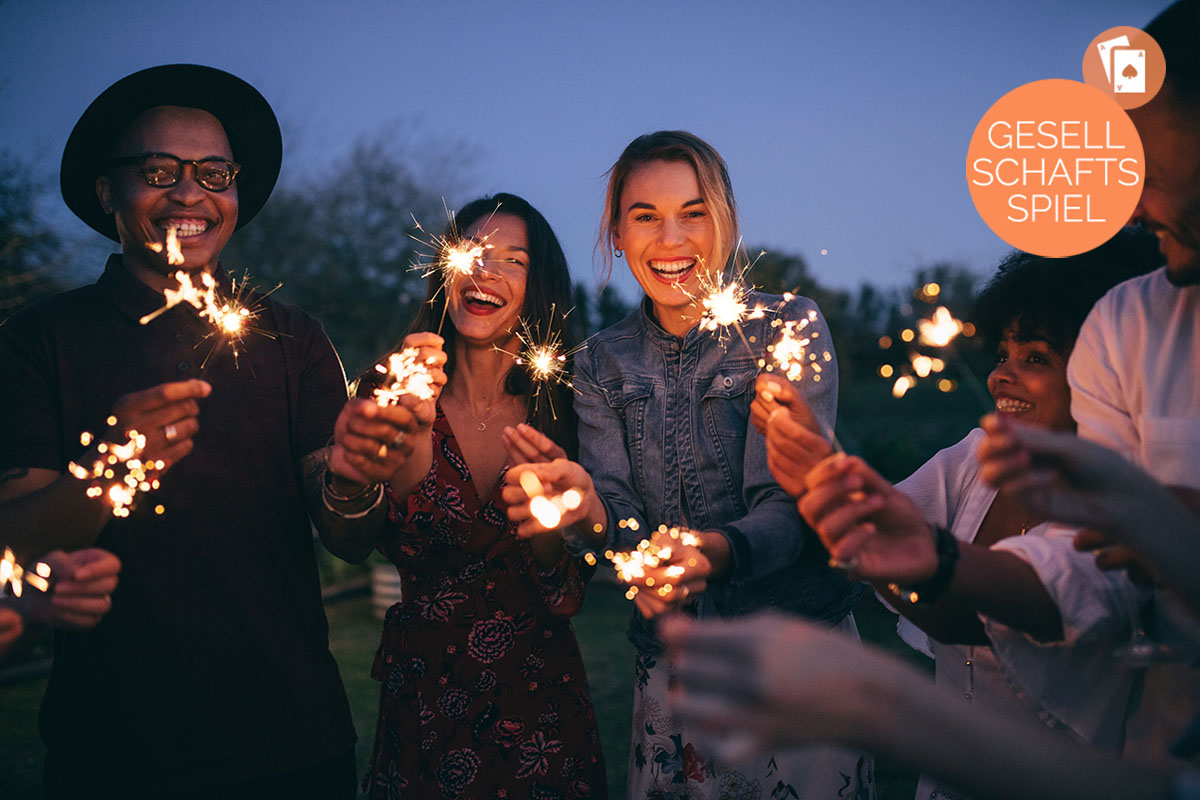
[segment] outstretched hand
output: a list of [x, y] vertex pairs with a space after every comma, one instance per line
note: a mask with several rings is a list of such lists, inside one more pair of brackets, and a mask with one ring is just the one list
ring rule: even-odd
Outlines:
[[791, 382], [781, 377], [763, 374], [756, 381], [756, 396], [751, 406], [751, 422], [766, 438], [768, 467], [780, 486], [794, 497], [800, 497], [807, 489], [806, 476], [815, 465], [833, 452], [832, 446], [820, 431], [820, 424], [801, 394]]
[[548, 437], [528, 424], [522, 423], [514, 427], [506, 425], [502, 434], [502, 443], [508, 455], [509, 463], [515, 465], [529, 463], [546, 463], [559, 459], [567, 459], [567, 454], [564, 449]]
[[121, 563], [115, 555], [103, 549], [91, 548], [71, 552], [55, 551], [40, 559], [50, 566], [50, 590], [44, 593], [34, 590], [23, 592], [21, 609], [30, 620], [57, 627], [72, 629], [89, 629], [95, 627], [112, 606], [111, 594], [116, 589]]
[[664, 619], [658, 629], [668, 648], [678, 681], [669, 696], [674, 712], [701, 733], [714, 756], [728, 763], [737, 763], [779, 747], [819, 741], [852, 742], [854, 713], [871, 701], [863, 689], [881, 671], [885, 675], [890, 664], [878, 660], [877, 654], [839, 633], [812, 623], [769, 613], [727, 620], [718, 619], [699, 621], [680, 616]]
[[937, 552], [931, 528], [910, 498], [893, 486], [860, 458], [836, 454], [818, 464], [808, 475], [809, 492], [798, 502], [799, 511], [815, 530], [834, 560], [845, 565], [856, 577], [876, 581], [892, 581], [909, 584], [928, 580], [937, 569]]
[[134, 430], [145, 437], [145, 446], [139, 458], [144, 462], [162, 461], [164, 465], [158, 472], [163, 473], [193, 450], [193, 438], [199, 430], [199, 401], [212, 393], [212, 386], [205, 381], [195, 379], [186, 381], [163, 383], [142, 391], [129, 394], [118, 399], [113, 408], [112, 415], [117, 420], [101, 438], [119, 445], [127, 440], [129, 431]]
[[[582, 466], [565, 458], [519, 464], [509, 469], [502, 494], [510, 521], [517, 523], [517, 535], [526, 538], [578, 524], [587, 524], [597, 518], [603, 519], [603, 507], [596, 493], [590, 476]], [[578, 493], [578, 503], [558, 509], [561, 516], [553, 525], [547, 525], [534, 514], [530, 504], [535, 497], [553, 498], [562, 496], [572, 490]]]

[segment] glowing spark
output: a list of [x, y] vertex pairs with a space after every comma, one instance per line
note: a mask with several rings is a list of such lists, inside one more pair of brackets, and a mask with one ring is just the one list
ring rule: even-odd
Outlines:
[[6, 547], [0, 565], [0, 591], [6, 586], [13, 597], [21, 597], [24, 585], [29, 585], [43, 592], [49, 591], [50, 586], [48, 580], [51, 574], [51, 567], [44, 562], [36, 563], [31, 574], [16, 562], [14, 554], [10, 548]]
[[388, 356], [388, 365], [377, 364], [374, 369], [387, 377], [387, 384], [375, 389], [373, 395], [379, 406], [396, 405], [402, 396], [413, 396], [420, 400], [426, 400], [435, 396], [434, 379], [428, 367], [429, 361], [419, 361], [419, 349], [410, 347]]
[[[105, 498], [112, 507], [113, 515], [121, 518], [128, 517], [135, 504], [136, 496], [159, 488], [160, 484], [154, 473], [163, 469], [166, 465], [162, 460], [144, 461], [140, 458], [146, 446], [146, 437], [135, 430], [128, 430], [128, 440], [122, 444], [114, 444], [102, 441], [96, 447], [97, 455], [90, 469], [71, 461], [68, 466], [68, 472], [77, 479], [91, 482], [85, 494], [92, 498]], [[79, 439], [85, 447], [95, 440], [91, 433], [85, 431]]]
[[908, 390], [914, 387], [916, 383], [916, 379], [908, 375], [904, 375], [897, 378], [893, 386], [892, 392], [894, 397], [901, 398], [906, 394]]
[[[448, 235], [442, 236], [428, 233], [414, 217], [414, 226], [419, 235], [410, 236], [422, 245], [422, 249], [430, 250], [434, 255], [422, 254], [412, 268], [420, 271], [422, 279], [436, 274], [440, 276], [440, 286], [434, 297], [440, 292], [444, 297], [459, 278], [473, 279], [474, 271], [486, 269], [487, 251], [493, 248], [488, 242], [491, 233], [471, 239], [464, 239], [456, 227], [453, 213], [447, 210], [450, 221], [450, 231]], [[449, 305], [444, 303], [437, 331], [439, 335]], [[492, 215], [500, 211], [499, 203]]]
[[[547, 390], [545, 395], [551, 404], [551, 414], [556, 417], [556, 412], [553, 406], [553, 397], [548, 387], [559, 384], [573, 390], [572, 376], [567, 369], [568, 361], [573, 355], [586, 347], [586, 343], [569, 349], [565, 347], [560, 332], [554, 329], [544, 336], [538, 328], [531, 327], [527, 320], [522, 319], [519, 330], [513, 332], [520, 344], [519, 353], [513, 353], [496, 346], [496, 350], [512, 356], [516, 365], [524, 367], [534, 387], [533, 393], [535, 413], [540, 404], [544, 386]], [[555, 309], [552, 304], [549, 318], [554, 319]], [[569, 311], [562, 315], [564, 322], [571, 312]]]
[[[167, 262], [169, 266], [182, 266], [184, 263], [184, 258], [178, 243], [177, 230], [176, 226], [170, 225], [167, 230], [165, 240], [167, 255]], [[156, 242], [147, 243], [147, 246], [152, 252], [159, 253], [163, 252], [163, 244]]]
[[749, 292], [735, 282], [723, 286], [719, 286], [702, 298], [702, 305], [705, 310], [701, 318], [700, 327], [705, 330], [716, 331], [718, 327], [727, 327], [737, 324], [744, 318], [747, 308], [746, 298]]
[[[218, 300], [216, 279], [208, 272], [199, 273], [200, 285], [193, 284], [191, 273], [181, 270], [173, 274], [179, 287], [164, 289], [165, 305], [139, 319], [140, 324], [147, 324], [168, 310], [182, 303], [186, 303], [194, 307], [201, 318], [209, 320], [214, 328], [213, 334], [219, 335], [232, 344], [235, 361], [239, 354], [238, 345], [247, 331], [252, 330], [275, 339], [274, 333], [251, 328], [251, 324], [258, 316], [259, 312], [247, 305], [243, 297], [248, 292], [246, 275], [239, 284], [238, 279], [231, 279], [232, 298]], [[281, 286], [280, 285], [256, 299], [257, 304]]]
[[452, 284], [455, 278], [470, 276], [475, 269], [483, 266], [485, 249], [490, 245], [479, 244], [472, 241], [463, 241], [447, 247], [443, 251], [440, 259], [439, 268], [446, 277], [446, 286]]
[[[625, 552], [606, 551], [604, 555], [613, 564], [619, 579], [626, 584], [641, 580], [647, 588], [653, 588], [655, 584], [653, 577], [646, 575], [646, 570], [656, 568], [671, 560], [676, 546], [699, 547], [701, 540], [695, 533], [684, 528], [660, 525], [655, 536], [640, 541], [634, 550]], [[673, 564], [665, 570], [667, 576], [673, 580], [685, 576], [688, 567], [697, 565], [693, 557], [685, 564]], [[654, 589], [661, 598], [674, 592], [674, 584], [667, 582]], [[619, 521], [618, 526], [636, 530], [638, 526], [635, 519]], [[638, 592], [638, 586], [629, 586], [626, 595], [627, 599], [633, 599]]]
[[582, 504], [583, 494], [576, 489], [569, 489], [560, 495], [548, 497], [540, 480], [532, 470], [524, 470], [520, 475], [518, 480], [522, 488], [530, 499], [530, 513], [544, 528], [553, 529], [560, 525], [565, 511], [577, 509]]
[[920, 341], [923, 345], [938, 347], [946, 347], [963, 329], [963, 323], [953, 317], [947, 308], [940, 305], [935, 311], [931, 320], [918, 320], [918, 329], [920, 333]]
[[769, 372], [778, 369], [791, 381], [800, 380], [806, 367], [812, 372], [813, 382], [819, 382], [822, 369], [821, 363], [831, 361], [831, 355], [826, 351], [819, 355], [809, 350], [810, 346], [819, 335], [815, 330], [810, 337], [802, 332], [818, 319], [816, 310], [810, 310], [807, 316], [797, 320], [773, 320], [771, 326], [781, 328], [780, 339], [767, 348], [773, 360], [759, 359], [759, 367]]

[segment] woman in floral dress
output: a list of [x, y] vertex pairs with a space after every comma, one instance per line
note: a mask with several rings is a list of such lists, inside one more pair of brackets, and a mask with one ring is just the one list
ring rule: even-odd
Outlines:
[[[560, 247], [545, 219], [523, 199], [502, 193], [470, 203], [458, 212], [447, 243], [472, 242], [484, 247], [471, 272], [443, 287], [440, 274], [431, 278], [429, 298], [404, 345], [418, 348], [445, 387], [424, 407], [407, 400], [424, 423], [409, 437], [398, 437], [397, 446], [411, 446], [413, 451], [384, 485], [390, 519], [373, 542], [401, 573], [402, 600], [388, 610], [371, 675], [382, 683], [378, 724], [370, 767], [362, 785], [372, 798], [606, 798], [604, 765], [584, 668], [570, 621], [583, 602], [585, 564], [565, 551], [560, 534], [519, 538], [506, 517], [501, 491], [509, 465], [566, 455], [561, 444], [574, 450], [574, 418], [569, 390], [534, 386], [513, 357], [522, 347], [515, 334], [524, 319], [534, 330], [566, 336], [560, 313], [570, 298], [568, 270]], [[348, 424], [338, 428], [341, 444], [370, 460]], [[441, 324], [445, 339], [432, 333]]]

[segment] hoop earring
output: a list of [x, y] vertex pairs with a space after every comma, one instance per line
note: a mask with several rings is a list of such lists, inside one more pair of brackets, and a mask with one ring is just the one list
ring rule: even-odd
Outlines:
[[615, 258], [619, 259], [623, 258], [623, 251], [619, 249], [614, 249], [613, 253], [614, 253]]

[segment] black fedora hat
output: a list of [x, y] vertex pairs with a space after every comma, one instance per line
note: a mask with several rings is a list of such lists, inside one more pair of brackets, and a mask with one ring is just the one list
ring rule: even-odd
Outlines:
[[175, 64], [154, 67], [131, 74], [113, 84], [94, 100], [75, 125], [64, 150], [60, 176], [61, 192], [68, 207], [87, 225], [114, 241], [119, 240], [113, 217], [102, 210], [95, 191], [95, 179], [108, 171], [112, 145], [123, 128], [141, 112], [164, 105], [198, 108], [213, 114], [223, 125], [235, 159], [242, 167], [237, 177], [239, 208], [237, 227], [242, 227], [259, 211], [268, 198], [278, 178], [282, 156], [282, 142], [279, 124], [268, 102], [254, 87], [232, 74], [203, 65]]

